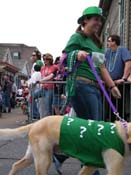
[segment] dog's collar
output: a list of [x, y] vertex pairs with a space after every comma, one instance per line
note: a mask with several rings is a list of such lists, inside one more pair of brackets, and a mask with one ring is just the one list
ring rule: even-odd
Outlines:
[[127, 121], [123, 119], [119, 120], [121, 121], [123, 128], [125, 128], [127, 134]]
[[[121, 122], [124, 129], [125, 127], [126, 133], [127, 138], [128, 137], [127, 132], [127, 126], [128, 128], [127, 124], [128, 124], [126, 120], [122, 119], [121, 118]], [[128, 143], [130, 151], [131, 149], [131, 144], [129, 143]]]

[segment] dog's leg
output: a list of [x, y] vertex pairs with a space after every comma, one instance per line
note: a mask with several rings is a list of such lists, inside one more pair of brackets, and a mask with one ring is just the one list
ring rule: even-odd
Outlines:
[[124, 159], [122, 155], [116, 151], [112, 149], [110, 149], [105, 152], [103, 154], [104, 161], [107, 169], [108, 173], [107, 175], [123, 175], [123, 169]]
[[48, 175], [48, 170], [50, 166], [52, 158], [52, 147], [49, 143], [48, 140], [44, 139], [43, 140], [45, 141], [42, 141], [42, 139], [40, 139], [40, 142], [37, 142], [33, 143], [32, 148], [34, 159], [36, 174], [37, 175]]
[[33, 157], [30, 145], [29, 144], [26, 152], [26, 153], [23, 158], [13, 164], [11, 169], [9, 173], [9, 175], [14, 175], [19, 171], [24, 168], [27, 167], [33, 163]]
[[79, 175], [92, 175], [92, 174], [95, 170], [97, 168], [93, 167], [83, 166], [84, 167], [80, 170]]

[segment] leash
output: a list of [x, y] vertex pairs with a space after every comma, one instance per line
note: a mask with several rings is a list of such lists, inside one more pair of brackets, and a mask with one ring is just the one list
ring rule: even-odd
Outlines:
[[117, 119], [118, 118], [121, 122], [123, 120], [119, 115], [119, 113], [114, 105], [111, 100], [103, 84], [102, 83], [102, 82], [98, 74], [97, 73], [92, 60], [90, 56], [88, 54], [86, 58], [86, 59], [90, 66], [92, 70], [94, 75], [95, 75], [96, 80], [97, 80], [99, 85], [101, 89], [109, 104], [113, 112]]
[[[113, 112], [117, 119], [118, 119], [123, 122], [124, 121], [126, 121], [120, 117], [119, 113], [114, 105], [111, 100], [103, 84], [102, 83], [102, 82], [98, 74], [97, 73], [92, 60], [90, 56], [88, 54], [86, 58], [86, 59], [90, 66], [96, 79], [97, 80], [100, 87], [110, 106]], [[67, 55], [68, 54], [64, 53], [62, 59], [61, 57], [61, 61], [59, 65], [60, 67], [61, 69], [61, 67], [66, 65], [66, 61]], [[72, 73], [74, 72], [67, 72], [69, 71], [65, 72], [64, 71], [62, 72], [63, 71], [59, 72], [63, 74], [66, 76], [67, 76]], [[76, 64], [74, 69], [78, 67], [81, 63], [79, 60], [77, 64]]]
[[[122, 124], [123, 128], [125, 128], [126, 132], [126, 136], [127, 134], [127, 121], [124, 119], [120, 117], [119, 113], [114, 105], [111, 100], [103, 84], [102, 83], [102, 82], [98, 74], [97, 73], [92, 60], [90, 56], [88, 54], [86, 58], [86, 59], [90, 66], [92, 70], [94, 75], [95, 75], [96, 79], [97, 80], [100, 87], [110, 106], [114, 114], [119, 120]], [[66, 57], [67, 59], [67, 55], [66, 52], [62, 58], [60, 65], [61, 66], [65, 64], [65, 62], [64, 64]], [[61, 114], [63, 114], [64, 108], [61, 110]], [[129, 149], [131, 150], [131, 144], [127, 144], [129, 145]], [[68, 75], [69, 75], [69, 73], [65, 74]], [[80, 63], [77, 65], [78, 66]]]
[[[100, 85], [100, 87], [103, 92], [103, 93], [105, 96], [110, 106], [111, 107], [114, 114], [115, 116], [116, 114], [116, 118], [120, 119], [119, 120], [122, 124], [122, 125], [126, 132], [126, 136], [128, 137], [127, 132], [128, 127], [127, 126], [127, 121], [119, 116], [119, 114], [117, 110], [113, 104], [104, 86], [103, 85], [101, 80], [97, 73], [92, 61], [92, 60], [88, 54], [87, 58], [86, 58], [95, 76], [97, 80], [99, 85]], [[131, 144], [129, 143], [128, 143], [130, 151], [131, 149]]]

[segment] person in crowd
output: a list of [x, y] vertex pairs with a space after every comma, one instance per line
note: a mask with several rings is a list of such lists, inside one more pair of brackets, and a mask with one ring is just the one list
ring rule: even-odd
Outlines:
[[53, 96], [53, 92], [54, 84], [50, 83], [47, 82], [49, 81], [53, 81], [53, 78], [55, 73], [58, 69], [58, 67], [54, 64], [53, 63], [53, 56], [49, 53], [47, 53], [43, 55], [44, 64], [45, 65], [41, 67], [41, 73], [42, 77], [41, 82], [42, 84], [43, 82], [42, 87], [44, 94], [45, 98], [46, 114], [47, 115], [52, 115], [52, 106]]
[[[65, 84], [61, 83], [54, 83], [53, 99], [53, 104], [52, 104], [54, 111], [54, 112], [56, 115], [60, 115], [60, 110], [64, 103], [64, 99], [60, 96], [63, 94], [65, 94]], [[53, 80], [56, 81], [65, 81], [65, 77], [64, 75], [59, 73], [59, 69], [55, 72], [55, 74]], [[60, 57], [56, 57], [54, 64], [58, 66], [59, 68], [60, 59]]]
[[[41, 66], [40, 66], [36, 64], [35, 63], [34, 70], [34, 71], [31, 77], [28, 81], [28, 86], [30, 86], [32, 84], [36, 84], [36, 83], [41, 81], [41, 74], [40, 69], [41, 71]], [[40, 88], [38, 87], [40, 86], [36, 85], [37, 88]]]
[[17, 97], [23, 97], [23, 90], [22, 85], [21, 87], [17, 89]]
[[106, 60], [106, 67], [111, 77], [115, 82], [115, 83], [119, 84], [124, 82], [128, 80], [127, 79], [131, 71], [131, 56], [128, 49], [125, 47], [120, 45], [120, 36], [116, 35], [110, 35], [108, 38], [107, 42], [108, 44], [108, 48], [105, 54]]
[[34, 71], [34, 66], [35, 66], [38, 60], [38, 62], [41, 61], [41, 55], [40, 51], [36, 50], [34, 50], [32, 54], [32, 58], [31, 56], [32, 62], [31, 74], [31, 76]]
[[17, 87], [15, 81], [12, 81], [12, 92], [11, 103], [11, 107], [14, 108], [15, 108], [16, 102], [16, 101]]
[[24, 101], [23, 92], [23, 86], [22, 85], [17, 89], [16, 100], [16, 106], [19, 107], [20, 106], [22, 101]]
[[[61, 83], [54, 83], [53, 97], [53, 101], [52, 105], [55, 115], [60, 115], [60, 111], [65, 102], [66, 98], [65, 93], [65, 84]], [[61, 166], [64, 161], [69, 157], [65, 155], [60, 152], [56, 149], [55, 148], [53, 155], [53, 159], [56, 170], [59, 174], [62, 174]], [[60, 60], [60, 56], [58, 57], [56, 57], [54, 64], [58, 66], [58, 68], [54, 74], [53, 82], [54, 81], [65, 81], [66, 79], [66, 77], [60, 72], [59, 68]], [[67, 112], [66, 110], [63, 112]], [[67, 110], [67, 107], [66, 108]]]
[[[33, 108], [30, 110], [33, 110], [33, 117], [32, 115], [33, 119], [39, 119], [40, 117], [39, 111], [37, 105], [36, 101], [34, 97], [34, 94], [38, 91], [40, 90], [40, 86], [39, 82], [41, 81], [41, 74], [40, 69], [41, 71], [41, 66], [36, 64], [34, 66], [34, 72], [33, 72], [31, 77], [28, 81], [28, 86], [32, 88], [33, 88], [33, 90], [32, 94], [29, 94], [33, 96]], [[28, 104], [31, 109], [31, 106], [29, 102]]]
[[[89, 7], [84, 10], [82, 15], [78, 20], [79, 27], [78, 27], [76, 31], [71, 37], [67, 43], [66, 47], [63, 49], [63, 53], [67, 53], [68, 55], [67, 61], [68, 63], [68, 70], [74, 69], [72, 74], [67, 78], [67, 94], [68, 98], [70, 97], [71, 104], [73, 107], [76, 113], [77, 117], [83, 118], [84, 119], [101, 120], [102, 118], [102, 96], [100, 88], [94, 75], [86, 59], [87, 55], [90, 55], [92, 58], [95, 53], [95, 55], [97, 64], [95, 65], [97, 73], [98, 73], [102, 80], [106, 83], [110, 90], [112, 94], [115, 98], [120, 98], [121, 96], [120, 92], [111, 78], [105, 66], [104, 53], [103, 45], [102, 44], [98, 36], [98, 32], [99, 30], [102, 26], [102, 22], [104, 19], [102, 12], [102, 9], [92, 6], [94, 7]], [[75, 69], [74, 70], [75, 63], [79, 61], [81, 64]], [[70, 76], [72, 77], [72, 81], [68, 81]], [[99, 174], [97, 170], [94, 175]]]
[[[32, 65], [30, 78], [31, 78], [33, 73], [35, 72], [34, 67], [37, 63], [40, 67], [41, 66], [44, 64], [41, 62], [41, 54], [39, 50], [34, 50], [32, 53], [32, 58], [31, 56], [32, 61]], [[32, 110], [34, 111], [31, 111], [32, 118], [36, 119], [39, 118], [40, 114], [39, 114], [37, 106], [35, 100], [33, 100], [33, 109]], [[31, 100], [29, 98], [28, 101], [29, 109], [31, 107], [30, 102], [31, 104]], [[33, 87], [30, 87], [30, 91], [32, 93], [33, 93], [33, 89], [31, 89]]]
[[[103, 63], [100, 59], [100, 64], [97, 65], [100, 67], [96, 67], [96, 69], [98, 73], [105, 82], [110, 89], [112, 93], [116, 98], [120, 98], [120, 93], [117, 87], [116, 87], [107, 70], [104, 63], [104, 50], [97, 34], [102, 24], [103, 17], [101, 8], [95, 7], [90, 7], [86, 9], [85, 9], [82, 16], [78, 19], [78, 23], [80, 24], [75, 34], [71, 36], [71, 37], [63, 51], [64, 52], [68, 54], [68, 61], [73, 61], [70, 59], [76, 59], [76, 61], [81, 61], [81, 63], [78, 67], [76, 71], [76, 77], [75, 81], [76, 85], [74, 90], [73, 88], [73, 93], [68, 95], [72, 96], [71, 97], [71, 102], [78, 116], [79, 117], [87, 119], [89, 118], [97, 120], [100, 120], [102, 115], [101, 100], [101, 94], [99, 86], [93, 73], [87, 61], [86, 60], [87, 55], [89, 55], [89, 54], [93, 56], [93, 52], [97, 52], [97, 58], [99, 62], [99, 55], [103, 54]], [[79, 104], [83, 104], [84, 105], [79, 105]], [[84, 110], [82, 109], [85, 108]]]
[[44, 114], [45, 116], [52, 115], [52, 105], [53, 93], [53, 89], [54, 85], [52, 83], [48, 83], [48, 81], [52, 81], [54, 76], [55, 71], [57, 70], [57, 66], [55, 65], [53, 65], [53, 56], [51, 54], [47, 53], [43, 55], [44, 64], [41, 68], [41, 78], [40, 85], [41, 83], [41, 88], [34, 92], [33, 93], [33, 106], [34, 104], [33, 111], [33, 118], [35, 114], [34, 108], [35, 110], [36, 108], [35, 98], [36, 99], [37, 99], [41, 97], [45, 97], [45, 114]]
[[[119, 45], [121, 44], [120, 40], [120, 36], [113, 34], [115, 35], [110, 35], [107, 40], [108, 45], [108, 49], [107, 49], [105, 54], [106, 62], [106, 67], [112, 79], [114, 80], [115, 84], [119, 85], [119, 88], [122, 95], [123, 93], [123, 83], [125, 83], [126, 82], [131, 71], [131, 56], [128, 49], [126, 47]], [[118, 102], [118, 108], [120, 115], [121, 117], [122, 115], [122, 109], [123, 103], [121, 99]], [[129, 96], [129, 87], [127, 83], [124, 90], [126, 96]], [[127, 100], [124, 102], [125, 104], [126, 107], [128, 102], [128, 104], [130, 104], [128, 101], [127, 103], [128, 98], [126, 98]], [[116, 102], [113, 99], [114, 103]], [[129, 106], [127, 107], [129, 110]], [[123, 100], [123, 97], [122, 98]]]
[[23, 87], [23, 96], [25, 101], [27, 101], [27, 99], [29, 94], [29, 90], [28, 81], [30, 80], [28, 80], [24, 82]]
[[2, 82], [4, 82], [2, 90], [3, 92], [2, 96], [3, 94], [2, 99], [2, 112], [4, 113], [8, 112], [9, 114], [11, 111], [11, 102], [12, 88], [12, 84], [10, 80], [8, 75], [5, 75], [3, 78], [4, 81]]

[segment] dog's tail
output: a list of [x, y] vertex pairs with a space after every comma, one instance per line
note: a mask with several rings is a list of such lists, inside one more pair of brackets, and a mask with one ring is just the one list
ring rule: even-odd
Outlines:
[[21, 138], [27, 136], [28, 133], [30, 129], [33, 124], [28, 124], [30, 125], [23, 126], [18, 128], [10, 129], [9, 128], [5, 129], [0, 129], [0, 140], [13, 140], [17, 138]]

